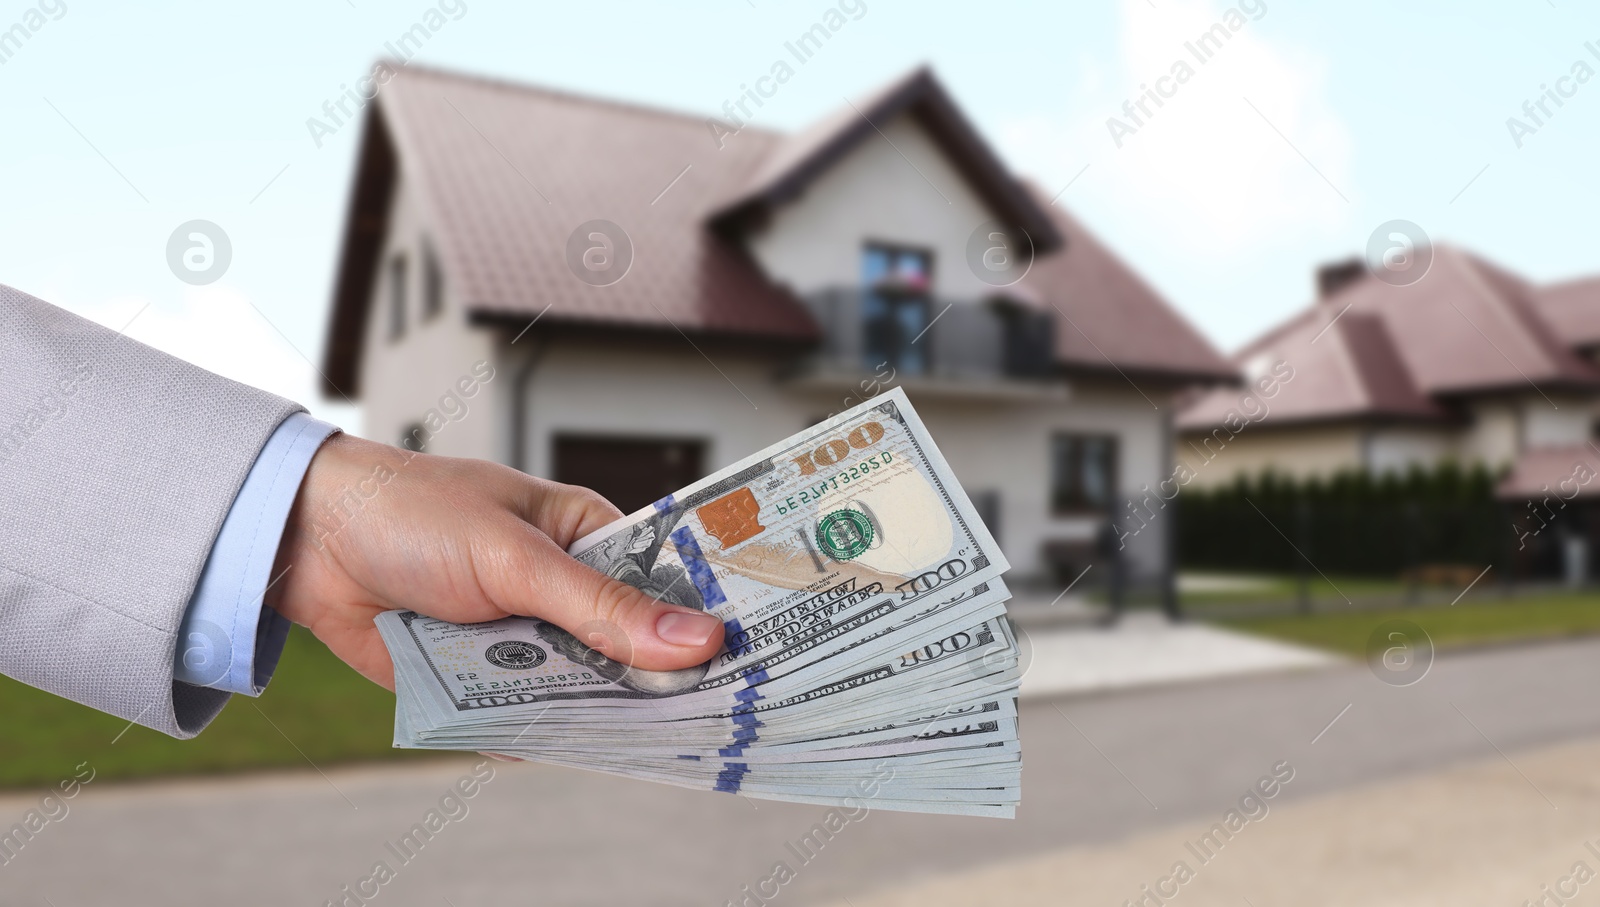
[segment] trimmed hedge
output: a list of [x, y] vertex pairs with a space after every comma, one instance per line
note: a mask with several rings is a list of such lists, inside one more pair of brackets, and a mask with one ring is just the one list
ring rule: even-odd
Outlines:
[[1353, 470], [1325, 479], [1295, 480], [1270, 471], [1213, 489], [1184, 488], [1178, 510], [1178, 561], [1186, 568], [1289, 572], [1305, 568], [1295, 546], [1322, 572], [1392, 576], [1410, 567], [1428, 564], [1484, 565], [1504, 558], [1507, 542], [1504, 510], [1493, 500], [1494, 476], [1481, 466], [1466, 470], [1451, 462], [1429, 469], [1415, 467], [1407, 473], [1376, 476]]

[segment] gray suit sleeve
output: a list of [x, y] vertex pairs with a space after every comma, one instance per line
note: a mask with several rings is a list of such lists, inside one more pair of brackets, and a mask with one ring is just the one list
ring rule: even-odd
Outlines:
[[207, 372], [16, 290], [0, 285], [0, 672], [25, 683], [180, 738], [193, 737], [219, 713], [229, 694], [173, 681], [173, 665], [179, 625], [217, 533], [256, 456], [278, 424], [301, 408], [295, 403]]

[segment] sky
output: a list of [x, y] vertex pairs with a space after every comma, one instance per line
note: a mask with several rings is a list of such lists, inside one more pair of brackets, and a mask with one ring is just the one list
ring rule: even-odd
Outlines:
[[[1379, 224], [1408, 219], [1435, 240], [1465, 246], [1540, 283], [1600, 273], [1600, 76], [1600, 11], [1572, 0], [1367, 2], [1163, 0], [962, 3], [843, 0], [847, 24], [758, 111], [756, 126], [795, 130], [927, 62], [1004, 159], [1107, 242], [1220, 349], [1228, 353], [1311, 301], [1314, 266], [1360, 253]], [[0, 66], [0, 280], [223, 374], [299, 400], [318, 414], [360, 430], [353, 408], [321, 399], [317, 374], [358, 133], [352, 124], [314, 141], [306, 122], [364, 74], [398, 36], [436, 8], [446, 21], [416, 54], [415, 62], [711, 116], [787, 53], [783, 46], [825, 15], [825, 0], [553, 3], [470, 0], [442, 3], [327, 0], [258, 4], [0, 0], [0, 34], [18, 23], [42, 24]], [[233, 250], [225, 274], [206, 286], [181, 282], [168, 265], [167, 243], [179, 225], [201, 218], [221, 226]], [[1184, 45], [1224, 20], [1243, 24], [1203, 63]], [[1144, 95], [1146, 85], [1167, 95], [1134, 121], [1123, 105]], [[1183, 63], [1186, 79], [1160, 81]]]

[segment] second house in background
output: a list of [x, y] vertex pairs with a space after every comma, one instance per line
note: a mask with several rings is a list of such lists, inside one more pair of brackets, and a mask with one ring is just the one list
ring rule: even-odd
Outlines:
[[[1064, 576], [1090, 560], [1096, 535], [1128, 496], [1171, 475], [1172, 395], [1188, 383], [1229, 380], [1235, 371], [1151, 289], [1057, 206], [1009, 173], [929, 71], [918, 70], [795, 135], [746, 128], [719, 144], [703, 118], [412, 67], [400, 71], [368, 111], [340, 262], [325, 367], [330, 392], [361, 400], [367, 435], [400, 444], [471, 363], [490, 361], [496, 373], [447, 432], [430, 433], [429, 452], [498, 460], [533, 474], [593, 487], [629, 511], [892, 385], [905, 388], [1021, 577]], [[1127, 555], [1134, 579], [1157, 579], [1171, 567], [1163, 533], [1130, 537]], [[1003, 256], [1026, 258], [1024, 233], [1037, 256], [1020, 282], [994, 279]], [[998, 252], [991, 232], [1011, 238]]]
[[[1589, 278], [1540, 287], [1459, 247], [1435, 246], [1424, 278], [1400, 287], [1379, 279], [1358, 260], [1321, 269], [1316, 303], [1243, 349], [1236, 358], [1252, 388], [1265, 379], [1270, 393], [1245, 399], [1238, 390], [1203, 393], [1181, 412], [1176, 456], [1191, 467], [1197, 485], [1213, 487], [1271, 471], [1281, 478], [1324, 481], [1339, 475], [1391, 476], [1416, 470], [1426, 474], [1448, 463], [1489, 472], [1504, 508], [1491, 527], [1503, 576], [1563, 576], [1571, 583], [1583, 582], [1600, 558], [1600, 393], [1600, 279]], [[1438, 537], [1464, 527], [1425, 527]]]

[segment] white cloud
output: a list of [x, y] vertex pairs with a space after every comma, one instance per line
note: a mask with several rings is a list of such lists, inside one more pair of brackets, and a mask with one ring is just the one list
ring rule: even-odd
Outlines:
[[[1277, 0], [1251, 5], [1259, 20], [1242, 14], [1242, 26], [1204, 63], [1188, 49], [1232, 8], [1207, 0], [1163, 0], [1157, 10], [1143, 0], [1123, 0], [1120, 42], [1105, 74], [1086, 64], [1064, 115], [1021, 118], [1001, 128], [1001, 142], [1020, 166], [1055, 181], [1044, 188], [1053, 194], [1086, 163], [1092, 167], [1062, 203], [1083, 192], [1141, 226], [1141, 233], [1195, 257], [1242, 253], [1261, 246], [1281, 246], [1292, 239], [1335, 234], [1351, 217], [1356, 199], [1349, 174], [1350, 140], [1346, 128], [1324, 98], [1320, 61], [1302, 50], [1276, 47], [1262, 30], [1272, 21]], [[1187, 83], [1161, 82], [1170, 95], [1158, 106], [1148, 100], [1137, 125], [1123, 110], [1126, 100], [1136, 102], [1181, 60], [1194, 71]], [[1106, 124], [1113, 115], [1136, 129], [1117, 147]], [[1352, 201], [1343, 201], [1327, 181]]]

